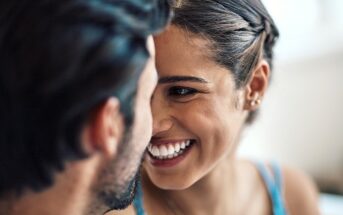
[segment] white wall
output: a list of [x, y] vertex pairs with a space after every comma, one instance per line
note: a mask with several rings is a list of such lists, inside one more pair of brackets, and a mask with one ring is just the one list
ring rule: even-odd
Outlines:
[[254, 125], [245, 132], [239, 154], [245, 156], [261, 159], [267, 159], [278, 160], [284, 163], [303, 168], [317, 178], [322, 179], [338, 180], [343, 188], [343, 0], [307, 0], [301, 1], [287, 0], [265, 0], [267, 6], [275, 16], [275, 20], [279, 25], [281, 33], [281, 38], [276, 49], [276, 65], [273, 80], [261, 108], [261, 115]]
[[275, 159], [286, 163], [304, 168], [315, 175], [326, 174], [341, 174], [343, 178], [343, 69], [343, 51], [342, 53], [296, 63], [279, 65], [276, 66], [272, 83], [261, 108], [261, 115], [254, 125], [246, 131], [240, 150], [242, 155], [265, 159]]

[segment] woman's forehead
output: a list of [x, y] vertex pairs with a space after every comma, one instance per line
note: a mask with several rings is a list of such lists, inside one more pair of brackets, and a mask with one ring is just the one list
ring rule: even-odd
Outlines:
[[175, 48], [183, 48], [187, 52], [186, 48], [197, 49], [202, 50], [202, 54], [205, 50], [208, 52], [211, 50], [209, 48], [211, 44], [209, 40], [202, 36], [188, 31], [183, 29], [182, 28], [175, 25], [171, 25], [164, 31], [160, 34], [154, 37], [155, 43], [159, 44], [160, 45], [162, 44], [166, 46], [171, 45]]
[[207, 67], [212, 64], [215, 64], [215, 62], [211, 57], [211, 52], [207, 41], [199, 37], [196, 37], [189, 34], [177, 27], [170, 27], [164, 32], [158, 36], [155, 37], [156, 53], [156, 64], [159, 69], [166, 69], [171, 67], [175, 69], [176, 68], [183, 70], [185, 69], [187, 70], [191, 69], [195, 67]]

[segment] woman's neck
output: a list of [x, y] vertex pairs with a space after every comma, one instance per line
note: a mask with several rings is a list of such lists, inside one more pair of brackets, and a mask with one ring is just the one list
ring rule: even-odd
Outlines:
[[162, 190], [152, 184], [147, 175], [143, 171], [143, 192], [147, 194], [144, 195], [144, 203], [148, 213], [153, 212], [152, 214], [214, 214], [236, 214], [236, 204], [234, 204], [237, 196], [237, 171], [234, 159], [228, 158], [223, 160], [210, 172], [205, 176], [190, 187], [184, 190]]

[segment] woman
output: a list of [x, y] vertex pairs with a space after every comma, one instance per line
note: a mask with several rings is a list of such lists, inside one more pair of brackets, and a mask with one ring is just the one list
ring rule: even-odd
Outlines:
[[142, 196], [137, 197], [134, 205], [136, 212], [132, 208], [120, 213], [159, 215], [170, 214], [205, 215], [272, 214], [277, 215], [292, 214], [311, 215], [318, 214], [316, 202], [316, 189], [312, 182], [302, 173], [292, 169], [282, 168], [273, 163], [257, 163], [236, 159], [235, 153], [242, 133], [247, 124], [252, 122], [268, 87], [272, 67], [273, 47], [278, 36], [278, 30], [265, 8], [259, 0], [186, 0], [177, 2], [174, 9], [175, 15], [172, 25], [164, 32], [155, 38], [156, 52], [156, 64], [159, 75], [159, 81], [152, 100], [152, 106], [154, 122], [154, 133], [146, 154], [142, 171]]

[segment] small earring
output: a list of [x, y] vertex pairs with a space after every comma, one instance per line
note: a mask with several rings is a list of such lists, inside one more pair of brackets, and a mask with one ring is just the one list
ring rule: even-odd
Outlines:
[[259, 93], [257, 92], [256, 91], [253, 95], [252, 102], [251, 100], [250, 105], [253, 107], [259, 105], [261, 103], [261, 99], [259, 97]]
[[250, 103], [251, 106], [253, 107], [259, 105], [261, 102], [261, 100], [259, 99], [255, 100], [252, 100]]

